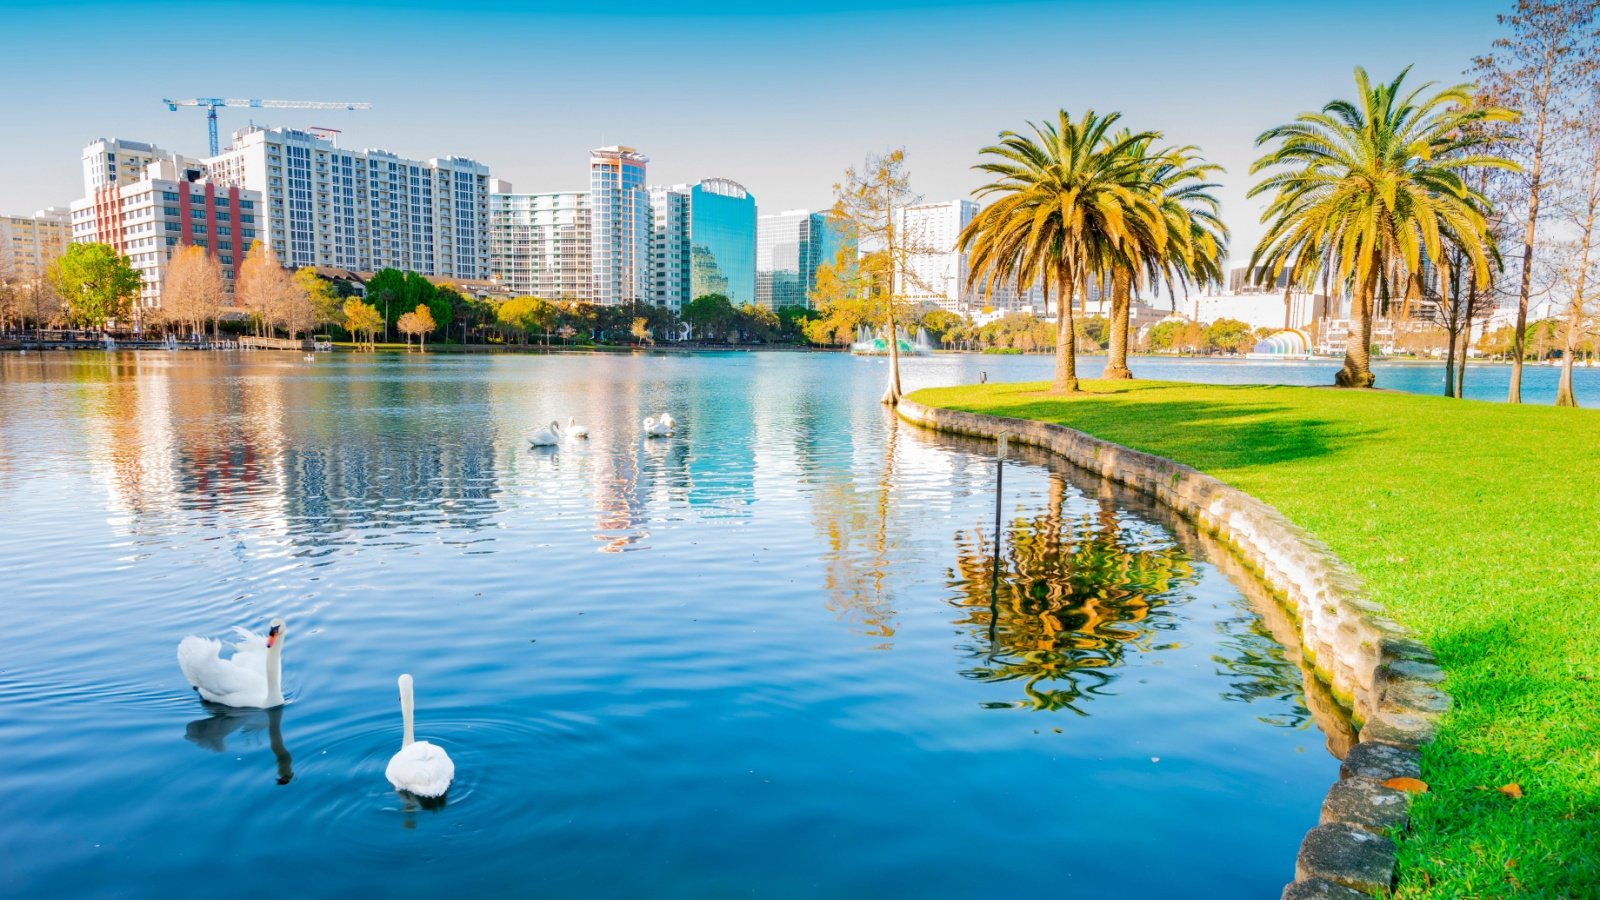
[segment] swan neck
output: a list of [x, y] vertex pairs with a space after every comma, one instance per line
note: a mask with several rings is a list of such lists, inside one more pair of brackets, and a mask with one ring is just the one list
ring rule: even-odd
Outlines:
[[283, 641], [281, 637], [268, 649], [266, 665], [267, 699], [269, 706], [277, 706], [282, 704], [281, 685], [281, 653], [283, 645]]
[[414, 704], [412, 688], [410, 684], [403, 684], [401, 688], [400, 698], [403, 720], [403, 736], [402, 747], [408, 746], [414, 742], [413, 718], [414, 714]]

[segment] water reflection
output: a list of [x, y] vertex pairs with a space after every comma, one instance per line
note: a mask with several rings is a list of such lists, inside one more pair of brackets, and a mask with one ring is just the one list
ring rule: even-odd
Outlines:
[[1190, 556], [1166, 534], [1141, 522], [1119, 516], [1108, 486], [1092, 501], [1092, 512], [1068, 512], [1067, 498], [1076, 491], [1059, 471], [1051, 473], [1047, 508], [1039, 514], [1016, 517], [1007, 523], [998, 568], [993, 537], [977, 529], [956, 532], [957, 566], [950, 572], [955, 604], [964, 614], [956, 623], [967, 628], [969, 641], [960, 648], [975, 665], [962, 674], [979, 681], [1021, 681], [1025, 699], [1016, 704], [1042, 710], [1067, 709], [1084, 714], [1079, 702], [1107, 686], [1128, 652], [1161, 650], [1161, 633], [1178, 627], [1172, 606], [1183, 599], [1182, 589], [1196, 581]]
[[185, 739], [198, 746], [216, 753], [226, 752], [228, 738], [242, 730], [243, 735], [257, 741], [262, 731], [266, 731], [270, 749], [276, 761], [276, 784], [286, 786], [293, 778], [292, 757], [283, 740], [282, 727], [283, 706], [265, 710], [234, 708], [201, 700], [200, 704], [210, 715], [190, 722], [185, 727]]

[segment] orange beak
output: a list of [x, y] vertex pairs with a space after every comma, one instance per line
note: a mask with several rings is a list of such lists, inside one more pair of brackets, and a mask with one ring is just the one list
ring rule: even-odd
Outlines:
[[269, 649], [273, 647], [279, 634], [279, 629], [275, 627], [270, 630], [266, 641], [266, 645]]

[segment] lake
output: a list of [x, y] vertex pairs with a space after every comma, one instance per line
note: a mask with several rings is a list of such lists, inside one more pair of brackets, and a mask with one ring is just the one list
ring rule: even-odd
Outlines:
[[[389, 356], [143, 352], [9, 355], [0, 359], [0, 529], [8, 612], [0, 637], [0, 797], [0, 896], [294, 895], [679, 897], [1276, 896], [1338, 767], [1326, 744], [1349, 739], [1335, 711], [1272, 635], [1286, 626], [1229, 559], [1161, 508], [1029, 450], [1006, 465], [997, 563], [994, 448], [900, 425], [880, 405], [883, 362], [828, 354]], [[205, 707], [183, 681], [173, 654], [185, 634], [224, 636], [234, 624], [261, 630], [274, 615], [288, 620], [283, 659], [287, 706], [267, 713]], [[446, 804], [430, 810], [394, 793], [382, 773], [402, 734], [394, 679], [416, 677], [418, 736], [447, 748], [458, 770]], [[908, 386], [1040, 375], [1048, 359], [964, 356], [908, 360]], [[525, 439], [537, 424], [571, 416], [589, 426], [591, 438], [536, 450]], [[639, 420], [667, 409], [681, 422], [676, 436], [646, 440]], [[1137, 360], [1153, 376], [1182, 377], [1195, 362]]]

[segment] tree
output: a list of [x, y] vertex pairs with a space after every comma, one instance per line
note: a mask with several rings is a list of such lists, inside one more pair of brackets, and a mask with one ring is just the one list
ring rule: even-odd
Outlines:
[[1274, 170], [1250, 189], [1249, 196], [1273, 194], [1264, 218], [1269, 227], [1251, 257], [1250, 269], [1259, 284], [1275, 284], [1286, 270], [1289, 282], [1313, 290], [1317, 275], [1330, 261], [1335, 280], [1352, 288], [1352, 313], [1357, 323], [1335, 383], [1347, 387], [1369, 387], [1375, 382], [1369, 366], [1374, 304], [1392, 286], [1420, 272], [1424, 259], [1441, 260], [1446, 240], [1464, 249], [1475, 276], [1487, 282], [1491, 263], [1485, 247], [1487, 201], [1463, 179], [1463, 171], [1487, 167], [1514, 168], [1514, 164], [1487, 151], [1492, 139], [1476, 125], [1512, 119], [1509, 110], [1476, 105], [1469, 85], [1458, 85], [1431, 93], [1432, 81], [1408, 92], [1403, 84], [1408, 68], [1387, 84], [1372, 85], [1364, 68], [1355, 69], [1356, 100], [1333, 100], [1317, 113], [1302, 113], [1291, 123], [1273, 128], [1258, 136], [1257, 145], [1276, 145], [1252, 165], [1252, 174]]
[[1600, 214], [1600, 84], [1592, 85], [1584, 109], [1565, 125], [1579, 158], [1567, 179], [1560, 206], [1576, 233], [1558, 270], [1568, 298], [1566, 311], [1561, 323], [1562, 362], [1556, 401], [1557, 406], [1577, 406], [1573, 385], [1573, 365], [1578, 352], [1597, 324], [1595, 305], [1595, 246], [1597, 218]]
[[430, 308], [425, 304], [419, 304], [414, 310], [400, 316], [397, 323], [398, 330], [407, 337], [407, 345], [409, 350], [411, 337], [415, 336], [419, 338], [420, 347], [425, 352], [426, 336], [435, 329], [435, 323]]
[[557, 325], [559, 312], [555, 305], [540, 298], [530, 296], [514, 297], [502, 303], [496, 312], [496, 320], [498, 324], [520, 335], [525, 344], [528, 333], [537, 333], [548, 335]]
[[972, 253], [968, 287], [982, 282], [990, 292], [996, 284], [1014, 283], [1020, 293], [1040, 281], [1048, 298], [1051, 283], [1055, 285], [1057, 312], [1056, 369], [1051, 392], [1059, 394], [1077, 392], [1075, 323], [1071, 308], [1076, 294], [1103, 280], [1112, 261], [1132, 247], [1144, 247], [1157, 254], [1165, 254], [1168, 231], [1166, 218], [1148, 193], [1128, 191], [1127, 184], [1138, 181], [1145, 162], [1132, 148], [1155, 138], [1154, 132], [1126, 133], [1116, 140], [1106, 139], [1120, 114], [1096, 115], [1091, 109], [1078, 120], [1062, 109], [1055, 124], [1031, 125], [1032, 137], [1005, 130], [997, 145], [982, 148], [981, 154], [992, 159], [974, 167], [998, 179], [979, 189], [978, 196], [998, 198], [963, 227], [958, 244]]
[[901, 398], [897, 309], [902, 292], [911, 286], [926, 290], [910, 261], [931, 252], [919, 238], [903, 233], [901, 211], [921, 200], [912, 190], [903, 148], [879, 155], [869, 155], [861, 167], [848, 167], [842, 181], [834, 185], [835, 202], [829, 213], [830, 224], [847, 237], [845, 244], [870, 251], [854, 271], [867, 278], [870, 292], [880, 298], [883, 305], [889, 361], [889, 375], [883, 402], [895, 406]]
[[1204, 340], [1207, 347], [1214, 350], [1231, 353], [1247, 353], [1254, 346], [1256, 338], [1249, 325], [1243, 321], [1227, 318], [1221, 318], [1212, 322], [1203, 329]]
[[252, 244], [241, 266], [234, 292], [236, 303], [248, 311], [256, 322], [259, 335], [269, 335], [279, 326], [288, 327], [292, 333], [309, 327], [310, 306], [303, 293], [288, 271], [281, 266], [272, 248], [257, 239]]
[[927, 331], [931, 339], [943, 345], [946, 341], [951, 332], [965, 324], [965, 320], [961, 316], [939, 307], [934, 307], [925, 311], [919, 320], [919, 327]]
[[[1132, 290], [1147, 281], [1165, 280], [1172, 296], [1185, 284], [1199, 288], [1223, 282], [1228, 231], [1220, 219], [1220, 203], [1211, 192], [1219, 186], [1207, 180], [1223, 169], [1200, 158], [1196, 147], [1186, 146], [1152, 152], [1150, 139], [1125, 143], [1126, 152], [1141, 164], [1128, 167], [1128, 190], [1145, 194], [1160, 208], [1166, 220], [1165, 247], [1147, 246], [1140, 242], [1126, 242], [1115, 252], [1111, 261], [1111, 285], [1108, 358], [1103, 378], [1128, 379], [1133, 377], [1127, 363]], [[1119, 142], [1130, 135], [1125, 131], [1115, 138]]]
[[201, 333], [204, 322], [214, 322], [222, 311], [225, 289], [220, 263], [205, 249], [195, 244], [176, 249], [164, 273], [161, 296], [161, 307], [164, 317], [175, 323], [188, 324], [191, 333]]
[[695, 298], [683, 308], [682, 315], [683, 320], [701, 333], [702, 338], [716, 338], [736, 322], [736, 312], [730, 301], [725, 295], [718, 293], [708, 293]]
[[774, 342], [778, 337], [781, 325], [777, 312], [769, 308], [753, 304], [742, 304], [735, 312], [736, 327], [743, 340], [764, 343]]
[[353, 336], [359, 333], [365, 333], [369, 351], [374, 350], [375, 332], [383, 326], [382, 316], [374, 307], [357, 298], [349, 298], [343, 306], [344, 326]]
[[[1423, 317], [1443, 329], [1446, 340], [1446, 374], [1444, 382], [1444, 397], [1460, 397], [1473, 322], [1491, 314], [1496, 306], [1494, 294], [1479, 282], [1472, 271], [1465, 252], [1451, 243], [1437, 267], [1438, 275], [1422, 307]], [[1488, 237], [1493, 274], [1501, 268], [1492, 228]]]
[[126, 256], [117, 253], [111, 246], [101, 243], [73, 243], [50, 267], [47, 274], [48, 281], [65, 303], [69, 319], [80, 327], [103, 330], [110, 321], [121, 321], [131, 315], [132, 305], [142, 286], [142, 278]]
[[1490, 52], [1473, 62], [1483, 92], [1493, 103], [1521, 111], [1521, 118], [1507, 121], [1503, 130], [1510, 139], [1506, 150], [1521, 166], [1520, 192], [1526, 204], [1522, 223], [1522, 253], [1509, 402], [1520, 403], [1526, 317], [1531, 293], [1538, 220], [1550, 173], [1546, 164], [1556, 126], [1568, 112], [1575, 91], [1589, 91], [1597, 62], [1595, 44], [1596, 0], [1516, 0], [1514, 11], [1497, 19], [1509, 32], [1494, 41]]
[[293, 276], [295, 283], [305, 295], [310, 307], [312, 327], [322, 327], [341, 324], [343, 317], [342, 304], [343, 300], [332, 282], [319, 276], [314, 268], [309, 266], [298, 269]]

